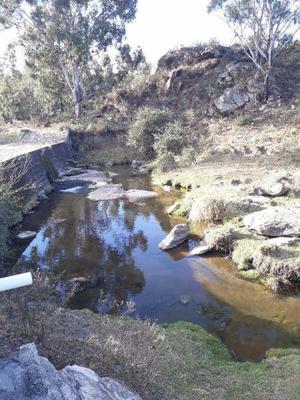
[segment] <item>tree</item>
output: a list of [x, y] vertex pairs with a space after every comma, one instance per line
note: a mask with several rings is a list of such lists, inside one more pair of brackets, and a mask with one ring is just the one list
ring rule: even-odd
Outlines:
[[52, 70], [55, 78], [64, 81], [72, 94], [76, 118], [80, 117], [85, 88], [85, 76], [90, 76], [89, 71], [92, 64], [99, 58], [101, 53], [111, 46], [121, 42], [126, 32], [126, 23], [132, 21], [135, 16], [137, 0], [32, 0], [28, 1], [14, 0], [0, 0], [0, 10], [1, 14], [0, 23], [5, 27], [16, 26], [20, 31], [22, 44], [25, 49], [25, 55], [32, 67], [41, 68], [43, 65]]
[[261, 77], [263, 81], [263, 87], [262, 100], [266, 101], [269, 95], [271, 85], [274, 80], [273, 71], [273, 66], [274, 60], [281, 50], [292, 41], [300, 27], [300, 0], [211, 0], [208, 9], [209, 12], [216, 11], [221, 11], [243, 48], [245, 53], [254, 64], [257, 71], [257, 76]]

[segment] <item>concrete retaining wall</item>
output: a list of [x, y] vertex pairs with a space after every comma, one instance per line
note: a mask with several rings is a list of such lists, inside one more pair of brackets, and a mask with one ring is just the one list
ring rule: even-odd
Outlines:
[[24, 212], [36, 205], [41, 198], [52, 189], [51, 184], [57, 178], [62, 175], [66, 164], [73, 157], [73, 151], [71, 142], [67, 141], [50, 145], [44, 146], [38, 149], [17, 156], [0, 163], [1, 173], [1, 177], [4, 181], [15, 180], [15, 186], [19, 188], [21, 193], [20, 197], [24, 200]]

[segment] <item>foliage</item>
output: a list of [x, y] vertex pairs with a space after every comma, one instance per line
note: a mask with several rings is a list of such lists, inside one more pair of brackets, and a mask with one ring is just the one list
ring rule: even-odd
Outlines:
[[20, 221], [22, 209], [22, 203], [19, 198], [19, 191], [17, 187], [17, 183], [20, 178], [25, 172], [27, 168], [27, 160], [25, 159], [18, 168], [13, 162], [6, 162], [5, 168], [1, 165], [0, 174], [0, 268], [5, 257], [8, 253], [7, 243], [9, 238], [9, 228]]
[[253, 122], [253, 117], [250, 115], [242, 115], [237, 118], [237, 124], [240, 126], [248, 126], [252, 124]]
[[172, 122], [173, 116], [170, 110], [164, 109], [160, 110], [154, 108], [146, 107], [139, 110], [136, 115], [135, 119], [130, 128], [128, 140], [129, 145], [142, 152], [148, 159], [156, 157], [156, 166], [162, 171], [173, 169], [180, 165], [191, 164], [195, 161], [199, 142], [202, 132], [191, 126], [191, 122], [187, 115], [183, 120], [176, 120]]
[[[2, 26], [8, 27], [13, 26], [19, 28], [21, 43], [24, 48], [27, 65], [42, 83], [46, 77], [48, 87], [59, 99], [60, 93], [68, 90], [73, 100], [76, 118], [80, 116], [84, 99], [88, 94], [89, 87], [93, 86], [93, 78], [97, 76], [96, 72], [101, 55], [111, 46], [121, 43], [126, 31], [126, 23], [132, 21], [135, 16], [136, 8], [136, 0], [126, 0], [121, 2], [116, 0], [104, 0], [100, 1], [90, 0], [80, 1], [76, 0], [58, 1], [41, 0], [24, 2], [17, 0], [3, 0], [0, 5]], [[130, 53], [127, 46], [120, 48], [121, 57], [129, 59]], [[134, 62], [138, 62], [142, 57], [136, 56]]]
[[232, 30], [242, 46], [247, 56], [251, 59], [264, 82], [264, 91], [262, 100], [266, 100], [269, 94], [269, 89], [273, 79], [273, 69], [274, 59], [287, 44], [291, 43], [300, 27], [300, 7], [299, 0], [256, 0], [252, 1], [244, 0], [211, 0], [208, 7], [208, 11], [221, 11]]
[[139, 109], [132, 124], [130, 127], [128, 135], [128, 144], [137, 150], [144, 155], [146, 159], [152, 158], [155, 154], [154, 146], [155, 142], [160, 135], [162, 135], [167, 124], [171, 122], [173, 116], [170, 110], [166, 109], [161, 109], [149, 107]]

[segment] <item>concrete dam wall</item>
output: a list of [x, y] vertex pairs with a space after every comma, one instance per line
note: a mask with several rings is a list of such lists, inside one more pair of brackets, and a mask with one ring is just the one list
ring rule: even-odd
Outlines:
[[14, 186], [20, 190], [20, 196], [24, 202], [24, 212], [35, 206], [52, 188], [51, 184], [54, 180], [63, 175], [66, 164], [73, 158], [73, 148], [67, 134], [64, 139], [56, 143], [33, 143], [35, 144], [24, 143], [12, 144], [4, 146], [0, 146], [0, 179], [5, 183], [13, 182]]

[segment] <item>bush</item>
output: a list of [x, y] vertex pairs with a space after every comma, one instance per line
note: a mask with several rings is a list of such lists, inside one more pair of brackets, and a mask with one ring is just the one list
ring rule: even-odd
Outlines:
[[129, 130], [128, 143], [131, 146], [143, 155], [147, 160], [155, 156], [154, 147], [153, 149], [155, 138], [162, 134], [166, 125], [171, 122], [173, 115], [171, 111], [167, 109], [160, 109], [149, 107], [144, 107], [137, 112], [135, 119]]
[[20, 200], [20, 189], [17, 188], [18, 179], [26, 172], [28, 162], [26, 156], [23, 161], [18, 167], [12, 162], [6, 162], [5, 168], [1, 165], [0, 174], [0, 266], [1, 268], [4, 258], [7, 256], [8, 250], [7, 244], [9, 236], [9, 227], [10, 227], [20, 221], [22, 214], [22, 203]]
[[174, 155], [178, 155], [181, 151], [185, 141], [185, 137], [184, 133], [185, 129], [183, 123], [177, 121], [172, 123], [167, 124], [162, 132], [155, 136], [155, 141], [153, 147], [157, 155], [159, 156], [167, 152], [172, 153]]
[[240, 126], [247, 126], [251, 125], [253, 121], [253, 117], [250, 115], [242, 115], [244, 116], [239, 116], [237, 119], [237, 124]]

